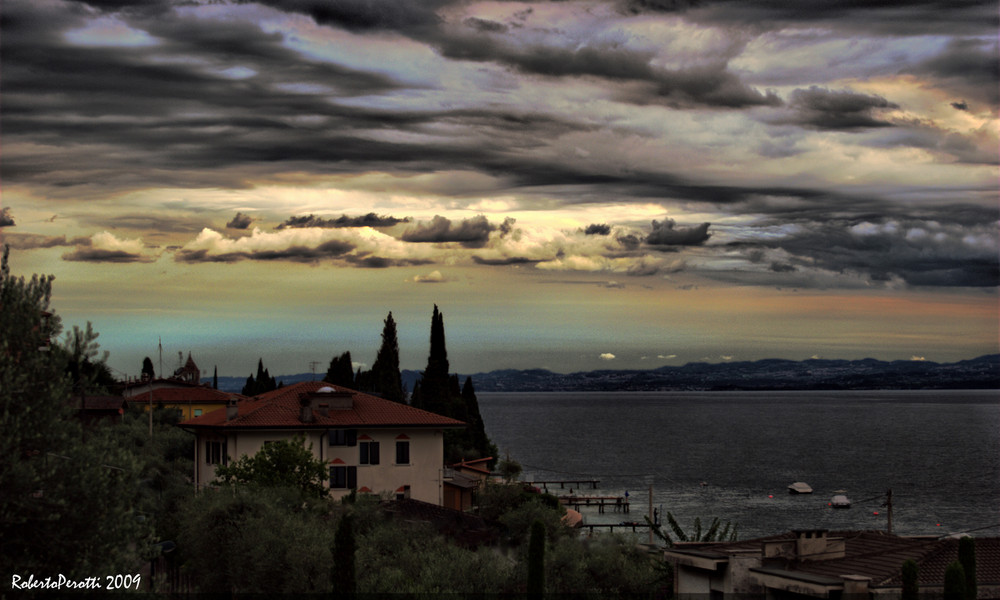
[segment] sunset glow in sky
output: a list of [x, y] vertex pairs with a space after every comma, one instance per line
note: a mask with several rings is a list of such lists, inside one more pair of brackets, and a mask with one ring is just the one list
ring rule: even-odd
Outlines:
[[2, 7], [0, 237], [10, 247], [14, 274], [55, 274], [53, 306], [67, 327], [92, 322], [117, 374], [135, 376], [162, 338], [165, 371], [190, 351], [204, 372], [246, 376], [262, 357], [272, 375], [320, 370], [346, 349], [359, 364], [371, 365], [388, 312], [398, 322], [403, 368], [424, 368], [433, 304], [443, 311], [452, 370], [646, 368], [700, 361], [827, 358], [927, 359], [947, 363], [998, 351], [998, 111], [998, 2], [901, 0], [862, 7], [850, 0], [623, 0], [508, 2], [377, 0], [5, 0]]

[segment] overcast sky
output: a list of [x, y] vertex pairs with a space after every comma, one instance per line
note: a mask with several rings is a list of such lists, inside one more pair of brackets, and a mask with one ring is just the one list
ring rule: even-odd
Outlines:
[[2, 11], [2, 198], [0, 230], [16, 274], [56, 274], [53, 304], [67, 326], [92, 322], [119, 375], [138, 375], [144, 355], [158, 360], [161, 339], [166, 371], [189, 351], [205, 372], [246, 376], [262, 357], [271, 374], [324, 371], [331, 357], [349, 349], [356, 363], [371, 365], [389, 311], [398, 323], [404, 369], [425, 366], [433, 304], [443, 311], [452, 369], [466, 373], [501, 368], [650, 368], [702, 360], [853, 358], [957, 360], [998, 352], [998, 2], [903, 0], [862, 3], [851, 0], [637, 0], [526, 2], [374, 0], [4, 0]]

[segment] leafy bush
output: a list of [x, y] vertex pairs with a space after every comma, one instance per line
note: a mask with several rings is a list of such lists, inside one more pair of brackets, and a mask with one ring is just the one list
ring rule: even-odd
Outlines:
[[328, 592], [331, 588], [330, 569], [335, 531], [322, 502], [304, 503], [297, 490], [276, 488], [225, 488], [220, 490], [204, 489], [185, 506], [177, 547], [186, 557], [186, 568], [201, 592], [285, 594], [316, 592]]

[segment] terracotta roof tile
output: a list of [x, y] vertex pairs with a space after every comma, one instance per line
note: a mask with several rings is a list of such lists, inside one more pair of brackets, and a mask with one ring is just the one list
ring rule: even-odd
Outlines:
[[846, 574], [858, 575], [872, 578], [872, 584], [878, 586], [889, 580], [899, 572], [904, 561], [910, 559], [920, 562], [923, 557], [933, 550], [937, 542], [934, 540], [900, 537], [877, 531], [863, 531], [844, 534], [846, 545], [846, 557], [838, 559], [802, 562], [797, 566], [797, 570], [822, 575], [837, 577]]
[[[918, 563], [919, 586], [942, 586], [946, 566], [958, 559], [958, 539], [916, 538], [895, 536], [879, 531], [829, 531], [830, 538], [845, 538], [846, 556], [842, 558], [812, 561], [796, 561], [788, 567], [800, 572], [836, 578], [847, 574], [871, 577], [873, 587], [897, 587], [901, 585], [901, 568], [904, 560], [911, 559]], [[1000, 584], [1000, 537], [976, 538], [977, 581], [983, 583]], [[728, 543], [680, 543], [675, 546], [679, 549], [697, 549], [722, 557], [732, 553], [759, 549], [764, 541], [795, 539], [795, 533], [788, 532], [765, 537]]]
[[[239, 402], [237, 417], [226, 422], [226, 409], [222, 408], [180, 423], [185, 427], [271, 428], [327, 428], [404, 426], [465, 427], [465, 423], [461, 421], [346, 388], [319, 381], [309, 381], [294, 384]], [[300, 420], [300, 395], [317, 392], [322, 387], [328, 387], [341, 394], [351, 394], [352, 408], [348, 409], [331, 408], [325, 416], [313, 407], [314, 422], [304, 423]]]
[[[959, 541], [955, 539], [946, 539], [933, 542], [933, 548], [918, 560], [918, 583], [922, 586], [943, 585], [946, 567], [958, 559], [958, 551]], [[977, 573], [976, 580], [981, 583], [1000, 584], [1000, 538], [992, 537], [988, 538], [975, 538], [976, 569]], [[886, 581], [886, 585], [901, 585], [901, 573], [896, 573], [892, 578]]]
[[146, 404], [150, 402], [166, 404], [199, 404], [218, 403], [224, 405], [230, 398], [245, 399], [242, 395], [206, 387], [166, 387], [157, 389], [128, 398], [129, 404]]

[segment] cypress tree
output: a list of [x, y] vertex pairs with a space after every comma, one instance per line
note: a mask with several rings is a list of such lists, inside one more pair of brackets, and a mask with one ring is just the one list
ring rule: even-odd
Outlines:
[[275, 378], [270, 376], [268, 370], [263, 367], [262, 359], [259, 359], [256, 378], [252, 375], [249, 376], [241, 393], [247, 396], [254, 396], [275, 390], [279, 387]]
[[149, 357], [144, 357], [141, 373], [144, 379], [153, 380], [155, 377], [155, 373], [153, 363]]
[[944, 600], [966, 600], [966, 574], [960, 561], [955, 561], [948, 565], [945, 571], [944, 582]]
[[429, 411], [448, 416], [449, 394], [449, 365], [445, 341], [443, 315], [434, 304], [430, 337], [430, 350], [427, 364], [421, 379], [421, 407]]
[[262, 358], [259, 359], [255, 381], [257, 382], [258, 387], [266, 385], [266, 380], [265, 370], [262, 363]]
[[353, 528], [353, 514], [344, 514], [341, 518], [334, 538], [333, 555], [333, 570], [332, 575], [335, 597], [353, 597], [357, 592], [355, 555], [357, 544]]
[[532, 525], [531, 529], [528, 552], [527, 594], [529, 598], [539, 599], [544, 595], [545, 581], [545, 525], [540, 521], [536, 520]]
[[476, 449], [482, 458], [489, 457], [498, 458], [498, 449], [490, 440], [486, 433], [483, 419], [480, 412], [477, 398], [471, 377], [467, 377], [461, 393], [468, 419], [472, 447]]
[[918, 575], [918, 566], [916, 562], [910, 559], [903, 562], [901, 573], [902, 579], [902, 596], [901, 600], [917, 600], [919, 592]]
[[966, 598], [969, 600], [975, 600], [977, 596], [977, 586], [976, 577], [977, 571], [975, 549], [975, 542], [972, 537], [966, 536], [959, 539], [958, 557], [959, 561], [962, 565], [965, 573], [965, 580]]
[[218, 389], [218, 381], [217, 368], [217, 364], [214, 368], [213, 375], [213, 389]]
[[[401, 403], [405, 402], [405, 394], [403, 390], [399, 362], [399, 349], [396, 324], [390, 312], [385, 320], [382, 335], [382, 342], [371, 371], [371, 380], [372, 391], [384, 398]], [[443, 342], [443, 329], [442, 331], [442, 344]]]
[[257, 388], [256, 382], [252, 374], [247, 378], [244, 386], [241, 391], [241, 394], [245, 396], [253, 396], [257, 394], [256, 390]]
[[424, 409], [422, 395], [421, 382], [422, 381], [418, 380], [414, 382], [413, 389], [410, 395], [410, 402], [411, 406]]
[[331, 359], [324, 381], [333, 384], [351, 388], [355, 388], [355, 380], [351, 355], [349, 350], [337, 357]]

